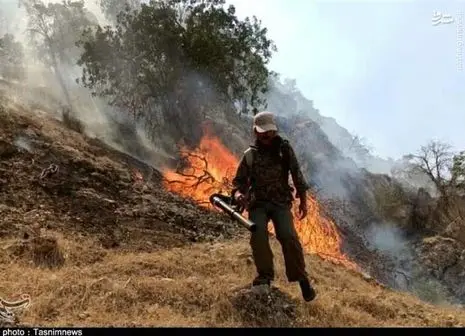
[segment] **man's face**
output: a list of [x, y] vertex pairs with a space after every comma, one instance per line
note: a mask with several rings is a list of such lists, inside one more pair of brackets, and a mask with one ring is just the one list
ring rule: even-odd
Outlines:
[[268, 132], [258, 133], [260, 132], [255, 132], [257, 139], [262, 143], [266, 145], [272, 144], [271, 143], [273, 139], [277, 134], [277, 132], [275, 131], [266, 131]]

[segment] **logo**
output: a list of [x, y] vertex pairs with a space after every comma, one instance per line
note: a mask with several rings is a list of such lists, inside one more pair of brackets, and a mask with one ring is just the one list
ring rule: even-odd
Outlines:
[[458, 11], [454, 19], [451, 15], [442, 13], [438, 11], [434, 11], [432, 17], [432, 26], [446, 25], [451, 24], [455, 22], [456, 30], [456, 63], [458, 72], [463, 70], [463, 11]]
[[17, 317], [16, 319], [15, 311], [19, 310], [23, 310], [29, 307], [31, 303], [31, 297], [27, 294], [22, 294], [20, 300], [16, 301], [8, 301], [0, 297], [0, 323], [13, 323], [17, 322]]
[[443, 24], [450, 24], [455, 22], [455, 20], [453, 16], [448, 14], [444, 14], [438, 11], [434, 11], [433, 13], [432, 20], [432, 24], [433, 26], [437, 26]]

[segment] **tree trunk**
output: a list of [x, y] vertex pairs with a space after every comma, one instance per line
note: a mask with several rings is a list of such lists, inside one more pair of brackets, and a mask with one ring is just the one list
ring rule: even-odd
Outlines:
[[65, 99], [66, 103], [71, 111], [73, 109], [72, 102], [69, 91], [58, 64], [57, 63], [55, 59], [53, 62], [53, 66], [55, 74], [56, 77], [62, 89]]
[[66, 103], [68, 105], [68, 109], [65, 109], [64, 114], [68, 113], [73, 110], [72, 102], [69, 91], [60, 69], [59, 66], [59, 62], [57, 59], [55, 51], [53, 45], [49, 39], [48, 44], [48, 45], [52, 62], [52, 68], [53, 66], [55, 76], [63, 92]]

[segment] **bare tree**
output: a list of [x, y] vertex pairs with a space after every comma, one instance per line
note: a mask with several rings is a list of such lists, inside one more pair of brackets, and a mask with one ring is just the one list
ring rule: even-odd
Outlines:
[[435, 195], [437, 191], [436, 187], [429, 177], [423, 173], [417, 170], [412, 170], [412, 161], [405, 156], [401, 159], [396, 161], [391, 168], [390, 175], [398, 181], [405, 187], [411, 191], [414, 192], [421, 188], [428, 192], [431, 195]]
[[438, 141], [431, 141], [426, 145], [421, 147], [419, 151], [415, 154], [409, 154], [404, 157], [408, 163], [407, 169], [412, 173], [418, 173], [426, 175], [434, 184], [441, 196], [447, 200], [449, 188], [454, 179], [453, 174], [454, 159], [455, 155], [451, 150], [451, 145]]

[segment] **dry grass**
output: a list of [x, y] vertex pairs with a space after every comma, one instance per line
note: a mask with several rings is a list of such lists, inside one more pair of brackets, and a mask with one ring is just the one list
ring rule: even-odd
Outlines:
[[[465, 311], [446, 307], [436, 307], [422, 302], [410, 295], [389, 290], [366, 280], [360, 275], [324, 261], [315, 256], [307, 256], [308, 268], [319, 295], [313, 303], [302, 302], [298, 285], [286, 283], [279, 245], [273, 240], [277, 270], [276, 288], [271, 291], [251, 290], [249, 285], [255, 274], [246, 239], [211, 244], [207, 243], [188, 244], [188, 231], [183, 223], [182, 234], [163, 221], [170, 220], [169, 210], [174, 214], [185, 208], [168, 197], [164, 200], [157, 184], [147, 183], [148, 192], [155, 200], [146, 206], [153, 212], [139, 212], [137, 217], [129, 211], [146, 201], [134, 189], [130, 175], [120, 159], [110, 159], [109, 152], [88, 142], [82, 134], [71, 132], [45, 115], [31, 115], [26, 108], [10, 106], [2, 114], [0, 123], [3, 190], [0, 230], [0, 297], [14, 301], [22, 294], [30, 294], [32, 305], [18, 316], [22, 324], [41, 326], [320, 326], [325, 327], [350, 326], [465, 326]], [[19, 130], [26, 126], [38, 141], [32, 154], [11, 151]], [[60, 165], [60, 173], [39, 187], [29, 182], [52, 162]], [[186, 211], [186, 219], [191, 215], [193, 224], [212, 222], [203, 211], [193, 215]], [[102, 246], [114, 246], [113, 251]], [[143, 213], [142, 221], [135, 219]], [[24, 240], [16, 239], [25, 234]]]
[[[255, 272], [246, 241], [234, 241], [226, 243], [204, 244], [149, 253], [106, 253], [92, 241], [77, 237], [74, 241], [58, 236], [58, 243], [65, 259], [64, 264], [59, 268], [36, 267], [33, 254], [24, 253], [9, 261], [2, 259], [0, 277], [0, 291], [5, 299], [13, 300], [23, 292], [32, 296], [32, 305], [20, 317], [21, 322], [26, 324], [56, 326], [278, 326], [452, 326], [465, 325], [465, 312], [449, 307], [436, 307], [421, 302], [408, 294], [395, 292], [363, 279], [360, 275], [312, 256], [307, 257], [310, 273], [319, 295], [313, 303], [305, 303], [301, 298], [297, 284], [288, 284], [285, 279], [281, 254], [278, 243], [273, 242], [277, 272], [276, 288], [269, 292], [252, 291], [247, 288]], [[2, 246], [14, 246], [11, 241], [4, 241]], [[36, 244], [28, 240], [27, 244]]]

